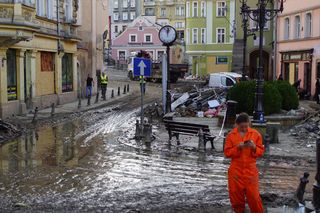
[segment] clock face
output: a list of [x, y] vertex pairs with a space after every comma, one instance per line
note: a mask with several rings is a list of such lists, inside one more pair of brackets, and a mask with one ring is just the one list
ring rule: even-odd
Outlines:
[[159, 33], [159, 37], [161, 41], [165, 44], [171, 44], [176, 40], [177, 36], [176, 30], [173, 27], [169, 26], [165, 26], [161, 28]]

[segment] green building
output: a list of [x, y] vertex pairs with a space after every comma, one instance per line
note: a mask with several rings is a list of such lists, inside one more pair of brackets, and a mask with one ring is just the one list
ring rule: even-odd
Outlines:
[[236, 0], [202, 0], [196, 1], [186, 0], [186, 29], [185, 33], [186, 51], [189, 57], [189, 61], [192, 66], [192, 74], [196, 76], [203, 76], [211, 73], [232, 71], [232, 56], [234, 40], [234, 29], [236, 6]]
[[[263, 42], [264, 44], [263, 60], [264, 70], [264, 76], [265, 80], [270, 80], [276, 77], [274, 73], [273, 64], [273, 59], [274, 45], [275, 47], [274, 40], [275, 42], [274, 35], [274, 21], [268, 21], [265, 26]], [[242, 73], [243, 61], [243, 38], [242, 17], [240, 14], [242, 5], [240, 1], [236, 1], [236, 34], [234, 42], [233, 53], [233, 59], [232, 70], [236, 72]], [[255, 31], [256, 39], [254, 39], [254, 36], [249, 36], [247, 42], [246, 67], [246, 74], [252, 79], [256, 77], [256, 73], [259, 57], [259, 31]], [[249, 18], [248, 29], [254, 30], [257, 29], [257, 23]], [[252, 9], [257, 9], [257, 0], [248, 0], [247, 5]], [[273, 4], [269, 3], [268, 8], [273, 8]]]

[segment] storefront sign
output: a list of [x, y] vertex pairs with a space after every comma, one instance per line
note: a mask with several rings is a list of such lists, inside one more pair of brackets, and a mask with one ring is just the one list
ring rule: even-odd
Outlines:
[[228, 64], [228, 57], [224, 57], [218, 56], [216, 59], [216, 64]]
[[8, 100], [8, 101], [15, 100], [17, 100], [17, 87], [15, 86], [9, 86], [8, 88], [7, 86]]

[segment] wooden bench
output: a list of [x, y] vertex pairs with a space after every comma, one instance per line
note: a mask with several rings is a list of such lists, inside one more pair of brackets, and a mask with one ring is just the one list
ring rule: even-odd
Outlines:
[[179, 137], [180, 134], [184, 135], [197, 136], [199, 137], [199, 146], [200, 148], [202, 141], [205, 149], [206, 149], [206, 144], [209, 140], [213, 149], [215, 149], [214, 144], [214, 139], [217, 137], [210, 135], [210, 130], [208, 125], [194, 124], [190, 123], [178, 122], [170, 120], [165, 119], [164, 122], [166, 129], [168, 132], [169, 136], [169, 140], [171, 141], [173, 136], [176, 137], [178, 146], [180, 144]]

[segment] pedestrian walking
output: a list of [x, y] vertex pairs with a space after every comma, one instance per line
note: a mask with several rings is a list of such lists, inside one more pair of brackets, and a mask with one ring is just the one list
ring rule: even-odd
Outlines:
[[140, 78], [139, 82], [140, 81], [141, 94], [145, 94], [146, 86], [146, 81], [144, 76], [140, 76], [139, 80]]
[[102, 99], [105, 100], [106, 100], [106, 95], [108, 80], [108, 75], [107, 77], [106, 73], [102, 72], [100, 76], [100, 82], [102, 95]]
[[262, 143], [262, 137], [260, 133], [250, 127], [250, 117], [245, 113], [241, 113], [236, 120], [236, 127], [227, 135], [224, 151], [224, 153], [227, 158], [231, 158], [231, 164], [228, 171], [228, 185], [230, 201], [235, 213], [245, 213], [245, 201], [247, 200], [251, 213], [263, 213], [264, 211], [262, 201], [259, 192], [259, 174], [256, 165], [256, 159], [260, 157], [264, 154], [264, 147]]
[[94, 82], [92, 76], [91, 78], [90, 74], [88, 74], [86, 82], [86, 96], [87, 98], [92, 96], [92, 90]]
[[319, 98], [320, 92], [320, 80], [318, 79], [317, 78], [315, 89], [315, 99], [318, 105], [319, 103], [320, 105], [320, 96]]

